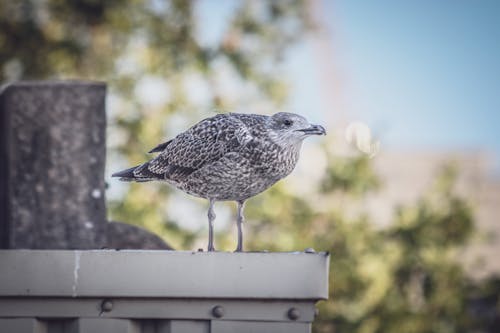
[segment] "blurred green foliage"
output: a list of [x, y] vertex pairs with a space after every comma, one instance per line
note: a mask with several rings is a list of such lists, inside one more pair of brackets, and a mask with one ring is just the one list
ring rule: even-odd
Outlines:
[[[208, 116], [207, 111], [245, 105], [246, 101], [229, 102], [217, 87], [216, 78], [222, 64], [231, 70], [232, 80], [244, 82], [246, 89], [258, 92], [251, 96], [279, 108], [287, 99], [287, 86], [276, 65], [286, 56], [286, 51], [312, 27], [306, 1], [239, 1], [220, 42], [203, 43], [197, 34], [204, 24], [197, 20], [194, 1], [129, 0], [118, 1], [76, 0], [21, 0], [0, 2], [0, 76], [2, 81], [22, 79], [73, 78], [106, 80], [115, 99], [109, 122], [110, 140], [109, 160], [124, 167], [137, 164], [149, 158], [144, 152], [183, 129], [166, 126], [177, 117], [191, 121]], [[383, 185], [371, 168], [371, 160], [363, 155], [337, 157], [324, 147], [328, 165], [315, 195], [304, 196], [287, 188], [282, 182], [247, 203], [246, 249], [253, 250], [287, 251], [311, 247], [332, 253], [330, 301], [320, 303], [320, 313], [314, 325], [315, 332], [490, 332], [499, 331], [499, 280], [492, 279], [482, 282], [470, 280], [465, 274], [459, 260], [460, 250], [468, 243], [474, 230], [473, 217], [470, 207], [453, 189], [456, 171], [453, 167], [445, 167], [428, 193], [413, 205], [397, 208], [392, 225], [379, 229], [362, 208], [363, 197]], [[201, 238], [205, 239], [205, 215], [201, 216], [199, 230], [183, 228], [182, 221], [175, 220], [165, 207], [172, 195], [172, 189], [164, 184], [130, 184], [121, 199], [109, 202], [110, 214], [113, 219], [141, 225], [157, 233], [177, 248], [190, 249]], [[168, 83], [170, 98], [160, 105], [147, 105], [137, 96], [136, 83], [145, 77], [160, 78]], [[210, 99], [202, 105], [191, 102], [188, 82], [194, 74], [206, 82]], [[234, 247], [234, 226], [217, 233], [218, 248], [227, 249]]]

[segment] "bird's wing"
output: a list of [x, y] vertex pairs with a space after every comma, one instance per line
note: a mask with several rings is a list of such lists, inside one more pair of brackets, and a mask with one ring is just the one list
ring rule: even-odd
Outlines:
[[172, 141], [173, 140], [169, 140], [169, 141], [162, 143], [158, 145], [154, 148], [149, 151], [148, 153], [160, 152], [164, 150]]
[[250, 132], [245, 124], [230, 114], [222, 114], [203, 120], [178, 136], [164, 144], [164, 149], [158, 156], [149, 162], [144, 164], [141, 170], [136, 171], [142, 173], [155, 174], [155, 178], [168, 179], [175, 181], [181, 181], [190, 174], [208, 163], [211, 163], [218, 160], [228, 153], [238, 150], [252, 139]]

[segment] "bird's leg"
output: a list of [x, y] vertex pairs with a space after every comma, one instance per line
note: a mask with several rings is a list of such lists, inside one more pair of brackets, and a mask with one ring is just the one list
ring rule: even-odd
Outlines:
[[243, 252], [243, 240], [242, 225], [244, 221], [244, 217], [243, 212], [244, 208], [245, 200], [240, 200], [242, 201], [237, 201], [238, 206], [237, 215], [238, 241], [237, 246], [235, 252]]
[[215, 251], [215, 249], [213, 243], [213, 221], [215, 220], [216, 216], [214, 209], [215, 199], [210, 199], [209, 202], [208, 218], [209, 226], [209, 233], [208, 248], [208, 252]]

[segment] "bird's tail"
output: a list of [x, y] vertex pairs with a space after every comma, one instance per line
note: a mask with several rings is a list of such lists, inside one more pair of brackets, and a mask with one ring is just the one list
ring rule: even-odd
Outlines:
[[142, 164], [137, 166], [120, 171], [112, 174], [112, 177], [120, 177], [120, 179], [118, 180], [124, 181], [128, 181], [145, 182], [153, 180], [153, 178], [147, 177], [144, 175], [142, 175], [140, 171], [144, 168], [145, 164]]

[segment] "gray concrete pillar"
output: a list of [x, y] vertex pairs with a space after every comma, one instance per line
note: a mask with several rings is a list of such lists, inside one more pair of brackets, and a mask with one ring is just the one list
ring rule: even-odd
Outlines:
[[76, 249], [99, 248], [106, 244], [106, 221], [104, 171], [105, 163], [105, 130], [106, 126], [105, 107], [106, 87], [104, 83], [90, 82], [21, 82], [3, 86], [0, 91], [0, 248], [56, 249]]

